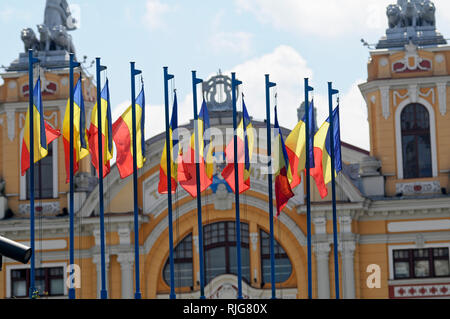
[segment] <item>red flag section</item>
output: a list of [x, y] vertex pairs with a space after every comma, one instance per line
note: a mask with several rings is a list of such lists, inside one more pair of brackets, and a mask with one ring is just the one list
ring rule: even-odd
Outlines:
[[292, 175], [288, 157], [283, 139], [279, 125], [277, 115], [277, 109], [275, 106], [275, 125], [274, 127], [276, 136], [275, 140], [277, 144], [276, 152], [273, 154], [275, 158], [275, 165], [274, 169], [276, 170], [275, 177], [275, 191], [277, 207], [277, 218], [281, 213], [282, 209], [286, 206], [290, 198], [295, 196], [292, 190], [290, 185], [292, 181]]
[[[112, 145], [113, 141], [112, 136], [111, 109], [110, 110], [109, 94], [108, 81], [107, 81], [101, 93], [101, 111], [102, 117], [101, 122], [102, 132], [100, 133], [102, 137], [103, 168], [103, 177], [106, 177], [110, 171], [110, 161], [113, 156], [113, 150]], [[88, 133], [89, 137], [89, 149], [91, 156], [92, 165], [97, 169], [97, 176], [99, 171], [98, 166], [99, 159], [98, 158], [98, 135], [99, 133], [98, 128], [97, 103], [93, 109], [91, 119], [91, 125]]]
[[200, 194], [204, 191], [212, 184], [213, 174], [213, 164], [212, 147], [208, 138], [204, 137], [206, 132], [210, 126], [209, 121], [209, 117], [205, 100], [203, 102], [198, 121], [199, 147], [199, 158], [200, 176], [199, 180], [197, 179], [195, 157], [195, 133], [191, 137], [190, 146], [186, 153], [182, 153], [181, 162], [178, 166], [178, 180], [181, 187], [182, 187], [194, 198], [198, 197], [197, 190], [197, 182], [200, 182]]
[[[133, 174], [133, 147], [132, 112], [132, 106], [130, 106], [112, 126], [113, 135], [113, 139], [116, 145], [117, 155], [116, 163], [118, 168], [121, 179], [123, 179]], [[136, 101], [136, 127], [137, 135], [136, 133], [137, 156], [136, 161], [138, 169], [143, 167], [145, 160], [145, 148], [143, 145], [145, 142], [142, 131], [144, 128], [143, 122], [145, 103], [144, 89], [143, 88]]]

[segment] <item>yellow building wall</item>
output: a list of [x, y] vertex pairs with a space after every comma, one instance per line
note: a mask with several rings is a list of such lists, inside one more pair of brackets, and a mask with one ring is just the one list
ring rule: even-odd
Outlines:
[[[360, 297], [366, 299], [389, 299], [389, 293], [388, 281], [389, 275], [389, 267], [387, 245], [385, 244], [366, 244], [364, 245], [359, 245], [358, 249], [359, 265], [359, 270], [360, 284], [356, 291], [360, 290]], [[380, 266], [381, 270], [381, 289], [371, 289], [367, 287], [366, 282], [368, 275], [366, 271], [368, 266], [372, 264], [376, 264]]]
[[[396, 178], [397, 174], [397, 163], [395, 115], [396, 107], [405, 99], [408, 92], [407, 89], [394, 89], [389, 90], [389, 116], [386, 120], [382, 114], [381, 95], [380, 91], [376, 91], [368, 94], [367, 98], [369, 106], [368, 114], [371, 140], [371, 155], [382, 161], [382, 174], [387, 175], [386, 184], [386, 196], [395, 196], [395, 184], [401, 181]], [[450, 182], [449, 177], [449, 173], [440, 173], [450, 169], [450, 149], [447, 144], [450, 139], [450, 126], [447, 124], [450, 119], [450, 110], [447, 105], [447, 111], [445, 115], [440, 112], [438, 94], [437, 89], [431, 85], [430, 87], [420, 88], [421, 98], [424, 99], [432, 106], [435, 117], [437, 158], [438, 172], [438, 178], [411, 179], [407, 182], [438, 180], [442, 187], [448, 187]], [[385, 56], [373, 56], [369, 69], [369, 80], [373, 80], [378, 79], [378, 73], [374, 69], [378, 70], [379, 66], [378, 61]], [[391, 74], [391, 78], [408, 77], [416, 77], [433, 76], [433, 71], [408, 73], [400, 76], [395, 74]], [[399, 53], [390, 57], [391, 62], [401, 59], [403, 53]], [[435, 56], [429, 52], [422, 52], [420, 55], [433, 60]], [[447, 87], [447, 98], [450, 99], [450, 89]], [[375, 103], [371, 102], [372, 97], [375, 97]]]

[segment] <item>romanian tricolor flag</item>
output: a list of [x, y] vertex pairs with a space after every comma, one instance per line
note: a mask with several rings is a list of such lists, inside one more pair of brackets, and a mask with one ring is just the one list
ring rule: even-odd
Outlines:
[[23, 177], [30, 166], [30, 148], [33, 143], [34, 151], [34, 163], [36, 163], [48, 155], [48, 145], [60, 136], [60, 131], [52, 128], [44, 119], [44, 115], [41, 92], [41, 82], [39, 77], [33, 92], [34, 101], [33, 110], [33, 141], [30, 140], [30, 113], [28, 108], [25, 122], [21, 155], [21, 173]]
[[276, 157], [274, 160], [275, 168], [274, 166], [275, 174], [275, 191], [277, 207], [277, 218], [281, 213], [282, 209], [286, 206], [290, 198], [294, 197], [290, 184], [292, 181], [292, 174], [288, 156], [279, 125], [277, 115], [277, 109], [275, 106], [275, 141], [277, 146], [275, 149], [274, 156]]
[[[89, 152], [85, 115], [84, 99], [83, 99], [81, 75], [74, 90], [73, 131], [73, 139], [74, 137], [73, 145], [74, 149], [72, 150], [74, 159], [73, 174], [77, 172], [79, 168], [79, 161], [87, 156]], [[65, 156], [66, 179], [66, 183], [69, 183], [70, 179], [70, 98], [67, 103], [63, 125], [63, 137]]]
[[[204, 99], [198, 120], [199, 150], [199, 156], [200, 176], [199, 180], [200, 188], [200, 193], [204, 191], [212, 184], [213, 174], [213, 150], [210, 144], [209, 129], [210, 125], [208, 112], [205, 99]], [[195, 156], [195, 133], [191, 137], [190, 146], [186, 152], [183, 152], [181, 162], [178, 166], [178, 179], [179, 183], [193, 198], [197, 198], [197, 182]]]
[[[292, 190], [301, 183], [301, 173], [305, 170], [306, 166], [306, 113], [303, 118], [292, 131], [286, 140], [286, 148], [292, 172], [292, 181], [290, 184]], [[315, 127], [314, 110], [314, 104], [312, 100], [309, 107], [309, 117], [310, 123], [309, 127], [310, 135], [310, 168], [314, 168], [314, 158], [313, 147], [314, 135], [316, 131]]]
[[[328, 118], [320, 128], [315, 136], [314, 143], [314, 151], [316, 167], [310, 171], [311, 176], [314, 178], [321, 197], [324, 198], [328, 195], [328, 191], [326, 185], [331, 182], [332, 178], [331, 173], [331, 138], [330, 119]], [[342, 170], [341, 147], [339, 113], [339, 105], [333, 112], [334, 135], [335, 175]]]
[[[108, 79], [101, 93], [101, 112], [102, 116], [101, 123], [102, 144], [103, 156], [103, 177], [106, 177], [110, 171], [110, 161], [113, 156], [112, 122], [111, 117], [111, 112]], [[93, 166], [97, 169], [97, 176], [99, 175], [98, 162], [98, 124], [97, 103], [92, 110], [91, 123], [90, 128], [88, 133], [89, 137], [89, 149]]]
[[[169, 130], [170, 149], [171, 155], [171, 189], [172, 193], [175, 193], [177, 188], [177, 183], [178, 163], [180, 152], [178, 137], [177, 133], [178, 125], [178, 113], [177, 96], [175, 91], [174, 100], [171, 120]], [[165, 144], [163, 150], [160, 163], [160, 176], [158, 188], [158, 192], [161, 194], [168, 194], [167, 171], [167, 151], [166, 153], [167, 144]]]
[[[112, 131], [113, 139], [116, 145], [117, 153], [116, 163], [118, 168], [121, 179], [124, 179], [133, 174], [133, 155], [134, 157], [133, 142], [132, 115], [132, 106], [130, 105], [126, 111], [122, 115], [112, 126]], [[138, 169], [142, 168], [145, 162], [145, 139], [144, 135], [145, 123], [145, 98], [144, 89], [143, 87], [136, 100], [136, 132], [137, 157], [136, 160]]]
[[[250, 189], [250, 161], [252, 157], [254, 141], [254, 134], [251, 122], [244, 100], [243, 101], [243, 117], [237, 129], [238, 168], [239, 184], [239, 192], [240, 194]], [[223, 171], [222, 175], [232, 190], [236, 193], [235, 186], [234, 152], [234, 135], [225, 151], [228, 164]]]

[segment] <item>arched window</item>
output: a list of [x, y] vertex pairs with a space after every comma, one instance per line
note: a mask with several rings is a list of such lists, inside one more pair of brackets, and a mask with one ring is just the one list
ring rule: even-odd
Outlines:
[[[237, 275], [237, 268], [236, 231], [235, 233], [236, 226], [235, 222], [228, 221], [230, 222], [224, 222], [216, 223], [204, 226], [204, 240], [205, 262], [205, 270], [206, 284], [216, 277], [223, 274], [233, 274]], [[250, 281], [250, 263], [249, 240], [249, 228], [248, 224], [240, 222], [241, 236], [241, 255], [242, 277], [248, 284]]]
[[406, 179], [432, 177], [432, 161], [430, 137], [430, 117], [428, 111], [423, 105], [415, 103], [409, 105], [404, 108], [401, 114], [402, 156], [403, 154], [403, 177]]
[[[285, 282], [290, 276], [292, 272], [292, 265], [290, 261], [288, 256], [282, 246], [275, 240], [274, 243], [275, 270], [275, 282], [280, 283]], [[260, 234], [261, 261], [262, 279], [264, 283], [271, 283], [271, 274], [270, 251], [270, 235], [261, 229]]]
[[[192, 234], [189, 234], [178, 244], [174, 250], [174, 259], [175, 287], [193, 287], [193, 263], [192, 240]], [[168, 258], [164, 267], [163, 276], [165, 282], [170, 286], [170, 258]]]

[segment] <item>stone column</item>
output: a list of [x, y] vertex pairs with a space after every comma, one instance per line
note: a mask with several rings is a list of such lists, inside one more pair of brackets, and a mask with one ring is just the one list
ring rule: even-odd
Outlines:
[[355, 299], [355, 286], [354, 263], [354, 252], [356, 248], [356, 244], [355, 241], [347, 240], [339, 243], [339, 249], [341, 253], [342, 263], [343, 297], [345, 299]]
[[121, 269], [121, 299], [134, 299], [133, 290], [134, 286], [133, 285], [133, 281], [134, 259], [134, 255], [130, 253], [123, 253], [118, 255], [117, 261], [120, 263]]
[[330, 244], [327, 242], [322, 242], [314, 244], [314, 250], [316, 255], [317, 271], [318, 299], [330, 299], [330, 283], [329, 266], [329, 262]]
[[[97, 298], [100, 298], [100, 293], [102, 285], [101, 274], [101, 258], [100, 254], [93, 256], [93, 261], [96, 265], [97, 275]], [[109, 255], [105, 255], [106, 280], [106, 288], [108, 291], [108, 279], [109, 259]]]

